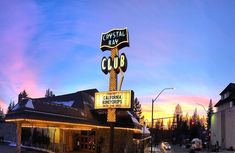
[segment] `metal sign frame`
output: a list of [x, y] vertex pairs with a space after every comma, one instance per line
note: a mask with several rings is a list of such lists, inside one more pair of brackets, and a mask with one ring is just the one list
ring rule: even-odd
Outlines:
[[[103, 92], [99, 92], [95, 93], [95, 101], [94, 108], [98, 110], [105, 109], [109, 109], [109, 108], [125, 110], [131, 110], [133, 105], [134, 95], [134, 94], [133, 90], [122, 90], [120, 91], [115, 91]], [[116, 96], [124, 96], [120, 98], [124, 98], [126, 99], [121, 99], [121, 103], [119, 104], [101, 104], [99, 104], [103, 102], [105, 98], [111, 98], [106, 101], [112, 101], [119, 100], [120, 97], [115, 98], [117, 97], [112, 98], [113, 97], [108, 97], [109, 95]], [[102, 96], [106, 96], [107, 97], [102, 97]], [[104, 106], [102, 107], [101, 105], [102, 105]], [[124, 102], [124, 105], [121, 104], [123, 104]], [[127, 97], [128, 96], [130, 97]], [[125, 101], [126, 100], [128, 101]]]
[[[102, 33], [101, 37], [101, 41], [100, 48], [102, 51], [109, 50], [116, 48], [119, 50], [125, 47], [129, 47], [129, 36], [128, 29], [126, 28], [115, 28], [117, 29], [112, 29], [109, 31], [105, 33]], [[108, 41], [116, 41], [114, 40], [118, 40], [118, 43], [114, 45], [112, 45], [108, 44]], [[125, 33], [125, 36], [116, 36], [115, 32], [117, 33], [118, 31], [121, 32]], [[104, 41], [104, 37], [108, 35], [109, 37], [105, 40]], [[112, 38], [113, 37], [115, 38]]]

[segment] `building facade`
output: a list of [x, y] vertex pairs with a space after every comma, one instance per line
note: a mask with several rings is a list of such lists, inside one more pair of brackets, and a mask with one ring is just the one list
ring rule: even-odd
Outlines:
[[228, 148], [232, 147], [235, 148], [235, 131], [234, 133], [235, 125], [235, 85], [234, 83], [230, 83], [220, 94], [221, 98], [217, 103], [215, 106], [217, 109], [217, 111], [212, 115], [211, 122], [211, 142], [212, 144], [216, 144], [218, 142], [221, 147], [224, 148]]
[[[57, 152], [68, 152], [105, 153], [109, 152], [110, 135], [109, 124], [107, 121], [107, 116], [106, 112], [101, 110], [99, 111], [94, 109], [94, 98], [95, 92], [99, 92], [95, 89], [91, 89], [69, 94], [57, 96], [38, 98], [26, 98], [19, 102], [6, 116], [6, 121], [16, 123], [17, 127], [17, 147], [22, 143], [28, 146], [33, 146], [43, 148]], [[119, 110], [116, 114], [116, 118], [117, 120], [115, 124], [114, 135], [114, 147], [115, 153], [129, 152], [133, 152], [135, 144], [134, 140], [134, 135], [141, 132], [141, 127], [131, 111], [123, 111]]]

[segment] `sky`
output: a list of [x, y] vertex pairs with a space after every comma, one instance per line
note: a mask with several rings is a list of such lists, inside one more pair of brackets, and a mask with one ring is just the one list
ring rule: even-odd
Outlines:
[[171, 87], [175, 90], [165, 90], [154, 103], [154, 118], [172, 116], [176, 105], [180, 104], [184, 113], [192, 114], [196, 107], [199, 114], [205, 115], [205, 110], [198, 103], [207, 108], [211, 98], [214, 105], [220, 99], [219, 94], [230, 82], [234, 82], [235, 74], [234, 66], [235, 48], [234, 42], [235, 38], [235, 0], [179, 0], [175, 1], [161, 0], [131, 0], [127, 1], [123, 0], [117, 1], [103, 0], [99, 1], [89, 0], [54, 0], [50, 1], [42, 0], [0, 0], [0, 7], [0, 106], [6, 111], [10, 101], [17, 101], [18, 94], [25, 89], [31, 98], [44, 97], [46, 89], [51, 89], [57, 95], [71, 93], [96, 87], [99, 91], [108, 91], [109, 81], [109, 75], [105, 75], [101, 70], [101, 60], [103, 56], [110, 57], [110, 51], [102, 52], [100, 48], [101, 34], [115, 28], [128, 28], [129, 33], [130, 47], [126, 47], [120, 50], [119, 54], [123, 53], [127, 56], [128, 66], [124, 76], [122, 90], [134, 90], [136, 96], [141, 103], [145, 117], [149, 119], [151, 110], [151, 102], [162, 89]]

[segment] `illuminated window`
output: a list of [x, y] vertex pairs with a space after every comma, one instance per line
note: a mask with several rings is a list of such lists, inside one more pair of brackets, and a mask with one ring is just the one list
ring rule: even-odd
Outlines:
[[60, 133], [58, 128], [53, 128], [49, 127], [49, 136], [52, 143], [53, 143], [54, 140], [54, 143], [59, 143], [59, 137]]

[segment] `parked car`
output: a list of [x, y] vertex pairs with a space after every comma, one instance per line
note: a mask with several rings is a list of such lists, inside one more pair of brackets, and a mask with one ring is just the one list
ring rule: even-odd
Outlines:
[[199, 138], [194, 138], [191, 142], [191, 148], [195, 150], [201, 150], [202, 148], [202, 140], [198, 139]]
[[190, 148], [191, 146], [191, 144], [190, 139], [184, 139], [183, 142], [183, 146], [184, 144], [185, 148]]
[[4, 141], [4, 137], [2, 136], [0, 136], [0, 142], [3, 143]]
[[204, 148], [208, 148], [209, 142], [208, 141], [204, 141], [202, 144], [203, 149]]
[[160, 150], [164, 153], [171, 153], [171, 147], [168, 142], [162, 142], [160, 145]]

